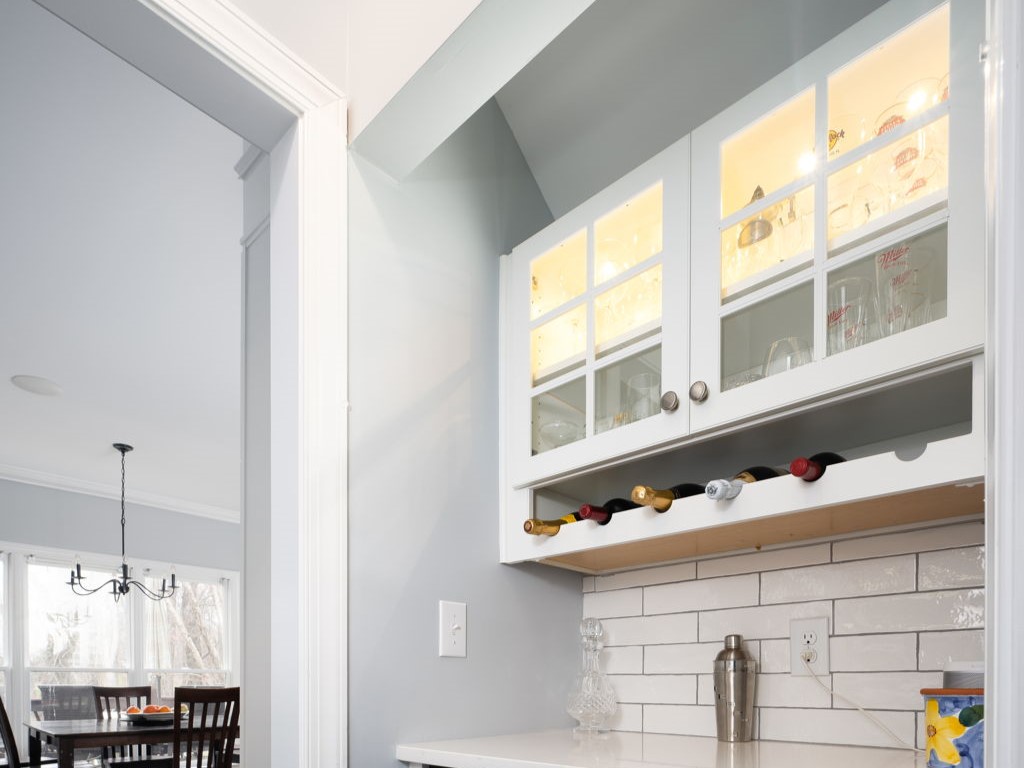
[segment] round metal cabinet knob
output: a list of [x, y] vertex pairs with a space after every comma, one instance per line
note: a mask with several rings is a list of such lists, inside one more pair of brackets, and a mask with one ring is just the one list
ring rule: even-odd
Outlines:
[[689, 389], [689, 397], [693, 402], [698, 403], [705, 401], [708, 397], [709, 391], [707, 384], [701, 380], [692, 383]]
[[677, 410], [679, 403], [679, 398], [676, 392], [670, 390], [665, 392], [661, 397], [660, 404], [663, 411], [670, 412]]

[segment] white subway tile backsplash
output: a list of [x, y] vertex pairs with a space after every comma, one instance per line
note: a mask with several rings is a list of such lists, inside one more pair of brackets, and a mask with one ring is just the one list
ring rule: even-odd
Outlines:
[[819, 601], [758, 607], [711, 611], [700, 614], [699, 637], [702, 642], [717, 640], [721, 641], [725, 635], [738, 633], [745, 637], [760, 639], [789, 637], [789, 626], [791, 618], [806, 618], [823, 616], [832, 618], [832, 603], [827, 601]]
[[846, 634], [979, 628], [983, 626], [984, 614], [984, 592], [980, 589], [918, 593], [837, 600], [835, 604], [835, 634]]
[[860, 538], [833, 542], [833, 561], [837, 562], [841, 561], [954, 548], [972, 545], [980, 545], [984, 543], [984, 525], [981, 521]]
[[691, 581], [647, 587], [644, 590], [644, 613], [648, 615], [755, 605], [758, 603], [758, 590], [759, 578], [758, 574], [744, 575], [705, 580]]
[[697, 681], [695, 675], [608, 675], [616, 692], [618, 701], [624, 703], [687, 704], [695, 704], [697, 695]]
[[620, 590], [609, 592], [599, 592], [587, 593], [583, 595], [583, 616], [602, 619], [615, 617], [636, 616], [643, 614], [643, 593], [641, 589]]
[[919, 569], [918, 590], [929, 590], [984, 586], [984, 548], [979, 546], [962, 548], [944, 551], [923, 553], [919, 555]]
[[639, 674], [643, 672], [644, 658], [644, 650], [642, 646], [616, 646], [603, 648], [600, 659], [601, 669], [608, 674]]
[[[759, 712], [760, 718], [760, 739], [767, 740], [796, 741], [839, 744], [853, 744], [884, 747], [898, 747], [892, 738], [856, 710], [821, 709], [761, 708]], [[872, 712], [900, 737], [913, 745], [916, 721], [914, 712]]]
[[712, 664], [726, 634], [742, 634], [747, 652], [757, 661], [755, 739], [895, 747], [899, 745], [844, 701], [822, 689], [812, 678], [790, 675], [790, 619], [825, 616], [830, 620], [830, 674], [821, 678], [842, 695], [873, 711], [905, 740], [922, 744], [921, 688], [941, 686], [941, 670], [948, 662], [984, 659], [984, 524], [970, 522], [776, 549], [582, 579], [584, 615], [601, 617], [605, 630], [602, 669], [609, 674], [620, 702], [612, 729], [657, 734], [716, 736]]
[[917, 636], [913, 633], [835, 636], [830, 639], [830, 658], [832, 672], [912, 671], [917, 667]]
[[608, 646], [631, 645], [647, 645], [694, 642], [697, 640], [697, 613], [645, 617], [603, 619], [604, 635], [604, 644]]
[[697, 677], [698, 684], [697, 687], [697, 704], [702, 705], [709, 705], [713, 706], [715, 702], [713, 674], [702, 674]]
[[760, 660], [758, 670], [764, 674], [790, 672], [790, 646], [788, 636], [787, 639], [765, 640], [760, 640]]
[[[755, 689], [755, 707], [805, 707], [826, 708], [831, 706], [831, 696], [811, 677], [794, 676], [789, 674], [758, 674]], [[830, 676], [824, 675], [819, 678], [827, 685], [829, 685]]]
[[681, 581], [691, 580], [696, 577], [696, 563], [691, 562], [624, 572], [605, 576], [597, 576], [595, 582], [595, 590], [601, 591]]
[[708, 736], [716, 736], [715, 708], [711, 706], [659, 705], [644, 705], [644, 732], [683, 735]]
[[[914, 710], [923, 707], [923, 700], [919, 690], [923, 688], [934, 688], [941, 687], [942, 679], [941, 673], [931, 672], [867, 672], [863, 673], [837, 673], [833, 675], [833, 688], [834, 692], [867, 709]], [[851, 708], [851, 704], [837, 697], [833, 705], [837, 708]]]
[[[716, 656], [723, 648], [722, 640], [717, 642], [650, 646], [645, 649], [644, 658], [644, 673], [649, 674], [691, 674], [710, 673], [713, 669], [713, 663]], [[759, 654], [759, 643], [755, 641], [743, 641], [743, 647], [752, 658], [757, 659]]]
[[784, 568], [791, 568], [815, 564], [828, 563], [830, 559], [831, 546], [828, 542], [814, 545], [771, 550], [701, 561], [697, 563], [697, 577], [701, 579], [745, 573], [769, 571]]
[[633, 732], [643, 732], [643, 706], [638, 704], [619, 704], [615, 713], [608, 722], [608, 726], [611, 730]]
[[950, 662], [980, 661], [985, 659], [985, 642], [983, 630], [966, 630], [964, 631], [934, 632], [922, 632], [919, 636], [919, 650], [918, 669], [923, 670], [944, 670]]
[[768, 604], [880, 594], [911, 592], [915, 590], [915, 558], [912, 554], [904, 556], [774, 571], [761, 574], [761, 604]]

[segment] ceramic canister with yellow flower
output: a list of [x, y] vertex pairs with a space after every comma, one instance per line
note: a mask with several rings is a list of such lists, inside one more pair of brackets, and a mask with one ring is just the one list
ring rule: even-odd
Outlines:
[[920, 690], [925, 700], [926, 749], [929, 768], [947, 768], [954, 765], [960, 768], [984, 768], [984, 704], [983, 689], [942, 688]]

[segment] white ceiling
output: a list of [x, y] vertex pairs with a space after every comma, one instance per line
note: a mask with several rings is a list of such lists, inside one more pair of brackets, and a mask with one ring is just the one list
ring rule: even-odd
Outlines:
[[[241, 185], [232, 168], [242, 153], [241, 139], [29, 0], [4, 0], [0, 5], [0, 99], [6, 116], [0, 123], [0, 364], [0, 477], [112, 496], [119, 494], [119, 456], [110, 443], [129, 442], [137, 449], [126, 459], [129, 501], [236, 520], [240, 506]], [[13, 387], [8, 379], [17, 374], [43, 375], [64, 389], [60, 397], [35, 396]]]
[[559, 217], [884, 3], [878, 0], [608, 0], [598, 0], [495, 96], [554, 216]]

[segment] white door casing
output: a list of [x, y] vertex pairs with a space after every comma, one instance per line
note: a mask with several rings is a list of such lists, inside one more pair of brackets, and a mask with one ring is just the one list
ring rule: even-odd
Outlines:
[[[247, 454], [243, 475], [264, 474], [269, 478], [269, 514], [256, 523], [265, 530], [247, 530], [243, 503], [242, 709], [246, 730], [259, 731], [270, 751], [251, 749], [245, 756], [246, 765], [342, 766], [347, 763], [346, 536], [347, 335], [346, 324], [346, 97], [226, 1], [214, 0], [89, 0], [35, 0], [44, 7], [240, 135], [270, 154], [270, 241], [264, 334], [269, 356], [260, 381], [246, 381], [246, 389], [263, 391], [267, 408], [260, 418], [264, 426], [259, 466]], [[266, 575], [267, 594], [244, 595], [247, 571]], [[270, 540], [269, 563], [265, 552], [249, 542]], [[256, 692], [270, 690], [270, 702]]]

